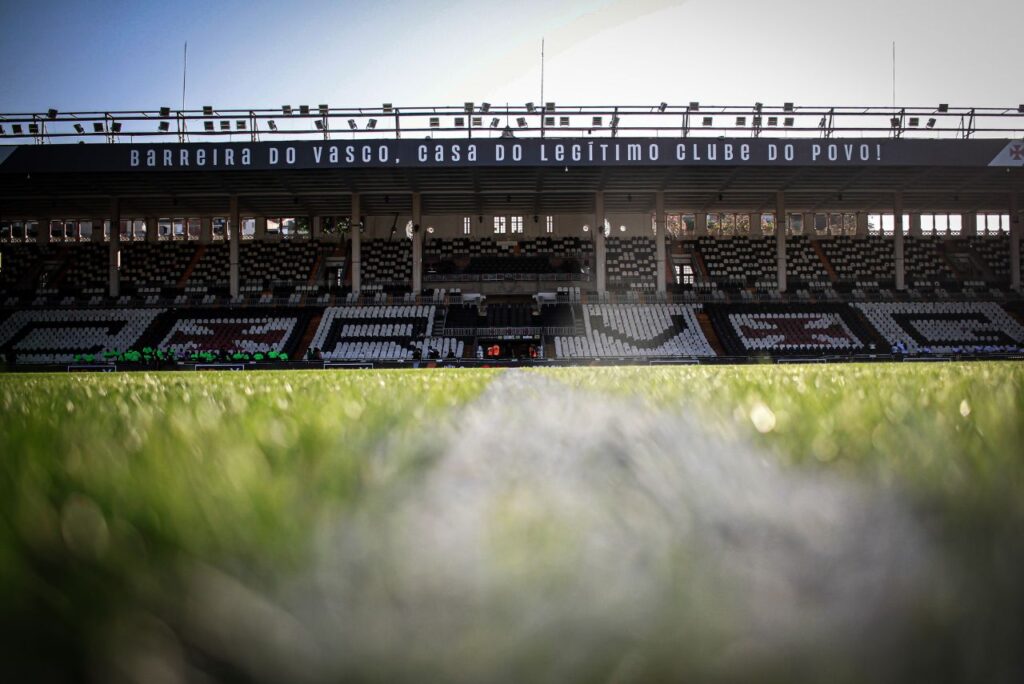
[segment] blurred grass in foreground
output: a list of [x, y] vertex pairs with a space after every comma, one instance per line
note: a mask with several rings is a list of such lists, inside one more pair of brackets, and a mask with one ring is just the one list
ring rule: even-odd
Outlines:
[[[166, 613], [182, 593], [180, 563], [197, 562], [241, 576], [268, 594], [308, 560], [312, 534], [324, 519], [338, 517], [361, 502], [381, 500], [430, 471], [442, 425], [457, 432], [460, 408], [476, 398], [498, 371], [348, 371], [335, 373], [282, 371], [248, 374], [5, 375], [0, 378], [0, 645], [4, 669], [38, 680], [90, 677], [112, 621], [131, 611]], [[671, 416], [689, 412], [722, 437], [764, 445], [788, 466], [836, 472], [877, 487], [903, 492], [927, 521], [961, 582], [934, 647], [951, 649], [949, 661], [976, 665], [949, 677], [960, 680], [971, 672], [1014, 673], [1024, 614], [1024, 432], [1024, 365], [1005, 363], [560, 369], [530, 371], [598, 396], [606, 392]]]

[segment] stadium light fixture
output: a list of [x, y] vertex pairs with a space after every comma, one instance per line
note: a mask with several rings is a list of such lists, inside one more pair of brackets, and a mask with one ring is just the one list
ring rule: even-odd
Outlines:
[[292, 111], [292, 107], [289, 105], [283, 105], [281, 109], [282, 110], [282, 114], [286, 116], [291, 116], [293, 112]]
[[99, 122], [93, 122], [93, 133], [100, 133], [104, 132], [103, 123]]
[[167, 121], [161, 121], [158, 126], [158, 130], [162, 132], [167, 132], [169, 129], [169, 122]]
[[525, 106], [526, 106], [527, 112], [532, 113], [536, 112], [535, 111], [535, 106], [533, 102], [527, 102]]
[[893, 117], [890, 119], [891, 127], [894, 128], [899, 128], [901, 124], [900, 123], [900, 118], [898, 117]]
[[694, 112], [699, 111], [700, 107], [700, 103], [696, 101], [691, 101], [688, 106], [688, 110], [692, 112]]
[[454, 126], [457, 127], [464, 127], [465, 125], [465, 118], [463, 117], [455, 117], [454, 120]]
[[323, 120], [317, 118], [314, 122], [315, 128], [321, 132], [324, 128]]
[[1018, 107], [1018, 113], [1020, 113], [1024, 114], [1024, 104], [1019, 104]]
[[347, 122], [349, 127], [352, 131], [357, 129], [357, 125], [354, 119], [349, 119]]
[[949, 107], [948, 103], [941, 103], [938, 107], [938, 112], [943, 113], [947, 113], [949, 108]]
[[327, 116], [329, 112], [329, 108], [327, 104], [320, 104], [318, 108], [319, 112], [322, 116]]
[[613, 128], [617, 128], [618, 124], [619, 124], [620, 120], [618, 115], [613, 115], [612, 119], [611, 120], [611, 125]]
[[792, 127], [794, 124], [794, 118], [792, 117], [786, 117], [784, 120], [784, 126], [787, 127]]
[[271, 131], [277, 131], [277, 126], [275, 121], [273, 120], [268, 120], [268, 126]]
[[366, 125], [366, 129], [371, 130], [375, 129], [377, 124], [377, 119], [373, 118], [372, 118], [368, 120]]
[[47, 117], [52, 120], [56, 118], [58, 114], [58, 110], [54, 109], [55, 108], [50, 108], [47, 112]]
[[246, 121], [244, 120], [236, 120], [236, 130], [245, 130], [246, 128]]
[[1, 124], [0, 126], [0, 136], [6, 135], [6, 132], [3, 126]]
[[212, 132], [214, 129], [214, 123], [211, 121], [205, 121], [204, 124], [204, 130], [207, 132]]
[[668, 106], [666, 102], [661, 102], [658, 107], [658, 111], [662, 113], [666, 112], [667, 106]]
[[385, 113], [389, 113], [393, 112], [393, 107], [392, 103], [383, 103], [382, 106], [382, 111]]
[[911, 117], [910, 119], [909, 117], [908, 125], [911, 127], [918, 127], [920, 122], [919, 118], [917, 117]]
[[203, 106], [202, 110], [204, 116], [212, 116], [213, 114], [213, 108], [212, 106], [206, 105], [207, 106]]
[[23, 129], [21, 125], [19, 124], [13, 124], [12, 127], [12, 134], [16, 135], [20, 135], [23, 133]]
[[600, 116], [594, 116], [592, 119], [592, 127], [601, 127], [603, 124], [603, 118]]
[[545, 105], [545, 111], [551, 112], [555, 111], [555, 102], [546, 102]]
[[560, 116], [559, 122], [560, 126], [564, 126], [566, 127], [570, 125], [570, 117], [566, 116], [562, 116], [561, 118]]
[[471, 125], [474, 127], [482, 127], [482, 117], [477, 116], [473, 116], [471, 119]]
[[736, 119], [736, 126], [739, 127], [745, 127], [746, 125], [746, 117], [744, 116], [737, 116]]
[[499, 126], [500, 122], [499, 118], [495, 117], [494, 116], [491, 120], [490, 124], [490, 128], [496, 128]]
[[165, 118], [170, 116], [170, 108], [168, 107], [161, 107], [159, 111], [160, 117]]
[[772, 116], [768, 117], [768, 126], [772, 127], [776, 127], [778, 124], [778, 117], [776, 116]]
[[472, 114], [472, 113], [474, 109], [474, 103], [472, 102], [465, 102], [464, 105], [464, 112], [467, 114]]
[[437, 128], [440, 126], [439, 117], [430, 117], [429, 120], [429, 127], [433, 128]]
[[794, 111], [794, 103], [792, 102], [785, 102], [783, 108], [785, 112], [790, 112]]
[[480, 112], [483, 113], [488, 113], [490, 109], [491, 104], [487, 102], [483, 102], [480, 106]]
[[755, 102], [755, 111], [757, 112], [761, 112], [763, 108], [763, 103], [759, 102]]
[[702, 124], [703, 126], [708, 127], [712, 126], [713, 124], [713, 117], [703, 117]]
[[553, 116], [546, 116], [548, 117], [544, 117], [544, 125], [550, 127], [556, 126], [555, 125], [555, 117]]
[[225, 120], [221, 120], [220, 123], [220, 129], [223, 131], [230, 131], [230, 121]]
[[84, 127], [79, 123], [75, 123], [74, 126], [75, 131], [79, 134], [84, 134]]
[[300, 105], [299, 112], [301, 113], [299, 114], [304, 116], [309, 115], [310, 111], [310, 110], [308, 105]]
[[525, 118], [523, 117], [518, 117], [517, 120], [517, 124], [520, 128], [524, 128], [527, 127], [527, 122]]
[[116, 134], [121, 132], [122, 125], [121, 122], [113, 122], [111, 126], [111, 128], [112, 132]]
[[934, 128], [937, 122], [938, 121], [934, 118], [929, 118], [927, 122], [926, 127], [930, 129]]

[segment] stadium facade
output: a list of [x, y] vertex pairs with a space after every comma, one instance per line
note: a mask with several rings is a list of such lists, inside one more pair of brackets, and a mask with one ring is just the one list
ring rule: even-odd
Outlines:
[[656, 106], [652, 107], [496, 107], [466, 103], [463, 107], [347, 109], [288, 107], [274, 110], [0, 114], [0, 187], [0, 348], [26, 366], [120, 357], [128, 350], [159, 350], [194, 363], [210, 352], [246, 361], [270, 355], [361, 362], [404, 362], [432, 354], [459, 363], [478, 361], [480, 354], [575, 362], [595, 359], [656, 360], [945, 354], [1017, 354], [1024, 343], [1020, 294], [1020, 214], [1024, 191], [1024, 106], [1004, 109], [779, 107]]

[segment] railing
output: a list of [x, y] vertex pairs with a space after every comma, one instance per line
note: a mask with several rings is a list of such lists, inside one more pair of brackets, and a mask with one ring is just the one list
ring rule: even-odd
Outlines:
[[292, 105], [272, 109], [216, 108], [101, 111], [63, 112], [56, 110], [0, 114], [0, 138], [16, 143], [33, 142], [38, 144], [98, 139], [108, 142], [192, 142], [218, 140], [255, 142], [264, 139], [328, 139], [353, 140], [413, 138], [584, 137], [762, 137], [906, 137], [926, 138], [1019, 137], [1024, 128], [1024, 104], [1007, 107], [952, 107], [947, 104], [896, 107], [796, 105], [792, 103], [731, 105], [679, 104], [565, 106], [554, 103], [495, 106], [468, 102], [460, 106], [420, 106], [396, 107], [390, 104], [368, 108]]
[[458, 273], [452, 274], [428, 273], [423, 276], [424, 282], [504, 282], [508, 281], [523, 282], [541, 282], [545, 281], [558, 282], [588, 282], [592, 279], [590, 274], [576, 273], [549, 273], [545, 274], [533, 273], [494, 273], [474, 274]]

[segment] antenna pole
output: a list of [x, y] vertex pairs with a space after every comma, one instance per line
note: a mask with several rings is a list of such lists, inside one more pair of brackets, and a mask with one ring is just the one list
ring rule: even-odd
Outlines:
[[183, 77], [182, 90], [182, 103], [181, 108], [183, 112], [185, 109], [185, 96], [186, 88], [187, 66], [187, 40], [184, 45]]
[[892, 104], [894, 111], [896, 107], [896, 43], [894, 40], [892, 43]]

